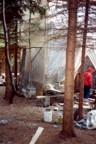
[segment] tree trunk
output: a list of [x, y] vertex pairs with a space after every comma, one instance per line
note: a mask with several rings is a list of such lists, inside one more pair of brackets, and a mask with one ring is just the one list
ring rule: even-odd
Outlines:
[[19, 82], [20, 80], [19, 87], [19, 91], [21, 95], [22, 92], [23, 85], [24, 83], [25, 71], [24, 72], [26, 58], [26, 49], [22, 49], [22, 59], [20, 61], [20, 77]]
[[83, 104], [84, 90], [84, 70], [85, 60], [85, 56], [86, 42], [87, 29], [88, 23], [88, 18], [89, 4], [89, 0], [86, 0], [86, 4], [85, 19], [84, 30], [83, 37], [82, 50], [82, 54], [81, 69], [81, 76], [80, 87], [79, 102], [79, 109], [78, 113], [79, 115], [79, 119], [82, 119], [83, 117]]
[[66, 65], [65, 82], [65, 87], [64, 104], [64, 113], [63, 124], [61, 134], [64, 138], [66, 136], [70, 137], [75, 136], [74, 125], [73, 108], [73, 104], [74, 88], [74, 62], [75, 52], [76, 40], [76, 36], [77, 20], [77, 13], [78, 1], [76, 0], [69, 0], [68, 6], [69, 11], [69, 15], [68, 30], [67, 46], [66, 55]]
[[17, 67], [18, 53], [18, 42], [17, 29], [17, 19], [15, 19], [15, 51], [14, 58], [15, 56], [14, 69], [14, 75], [16, 79], [15, 78], [15, 83], [14, 83], [16, 91], [17, 89]]
[[[30, 40], [31, 32], [31, 10], [29, 13], [29, 53], [28, 64], [29, 70], [28, 77], [29, 75], [28, 79], [29, 77], [28, 81], [28, 85], [30, 89], [32, 83], [31, 76], [31, 71], [32, 67], [31, 60], [31, 38]], [[30, 0], [30, 2], [31, 2], [31, 1]], [[30, 5], [30, 7], [31, 7], [31, 6]]]
[[6, 86], [5, 95], [4, 99], [9, 101], [9, 103], [13, 103], [14, 91], [15, 93], [14, 88], [14, 87], [12, 83], [12, 76], [10, 64], [9, 55], [9, 41], [7, 40], [9, 40], [8, 36], [8, 32], [6, 23], [5, 12], [5, 0], [3, 0], [2, 3], [2, 10], [3, 18], [2, 18], [4, 33], [5, 45], [5, 49], [6, 63]]

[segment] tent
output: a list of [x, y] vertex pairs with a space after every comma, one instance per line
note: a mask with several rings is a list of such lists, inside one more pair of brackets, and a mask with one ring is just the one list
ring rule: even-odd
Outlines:
[[[40, 19], [37, 13], [36, 15], [32, 17], [33, 22], [38, 25], [39, 25], [39, 28], [31, 29], [33, 30], [30, 37], [31, 37], [31, 45], [30, 49], [28, 45], [28, 41], [27, 37], [28, 33], [23, 33], [22, 38], [22, 42], [25, 46], [25, 49], [22, 49], [22, 62], [24, 59], [23, 66], [21, 72], [21, 82], [25, 88], [27, 87], [36, 86], [36, 82], [42, 85], [45, 89], [47, 88], [49, 89], [56, 88], [56, 84], [61, 82], [64, 81], [65, 77], [66, 63], [66, 57], [67, 37], [67, 28], [66, 30], [68, 18], [66, 11], [67, 10], [64, 11], [64, 7], [60, 8], [57, 9], [57, 4], [52, 5], [54, 4], [50, 1], [46, 17], [41, 20]], [[82, 39], [77, 39], [77, 43], [75, 53], [75, 58], [74, 75], [74, 79], [79, 69], [80, 68], [81, 62], [82, 49], [80, 45], [82, 45]], [[87, 48], [86, 51], [86, 56], [88, 56], [94, 67], [96, 70], [96, 49], [95, 51], [94, 46], [93, 44], [93, 49]], [[27, 29], [28, 25], [24, 26], [23, 24], [22, 29]], [[59, 6], [63, 5], [59, 2]]]

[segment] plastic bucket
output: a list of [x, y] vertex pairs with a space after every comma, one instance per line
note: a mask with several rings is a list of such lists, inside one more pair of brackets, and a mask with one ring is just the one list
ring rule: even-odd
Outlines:
[[47, 122], [51, 122], [52, 120], [52, 110], [50, 109], [45, 109], [44, 112], [44, 121]]

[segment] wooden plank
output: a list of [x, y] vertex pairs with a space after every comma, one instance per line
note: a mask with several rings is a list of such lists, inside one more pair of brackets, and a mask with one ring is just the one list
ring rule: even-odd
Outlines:
[[[40, 99], [43, 103], [44, 106], [50, 106], [50, 100], [51, 98], [63, 98], [64, 97], [64, 94], [63, 95], [48, 95], [48, 96], [44, 96], [42, 95], [42, 96], [36, 96], [38, 100]], [[43, 101], [42, 100], [43, 100]]]
[[35, 143], [41, 134], [44, 129], [45, 128], [39, 127], [36, 132], [34, 136], [33, 135], [32, 139], [29, 144], [35, 144]]

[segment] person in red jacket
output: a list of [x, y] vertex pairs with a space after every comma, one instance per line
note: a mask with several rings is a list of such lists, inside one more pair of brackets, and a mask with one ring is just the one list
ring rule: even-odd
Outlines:
[[84, 73], [84, 98], [88, 99], [90, 96], [90, 91], [92, 84], [92, 72], [94, 71], [93, 68], [88, 68], [87, 72]]

